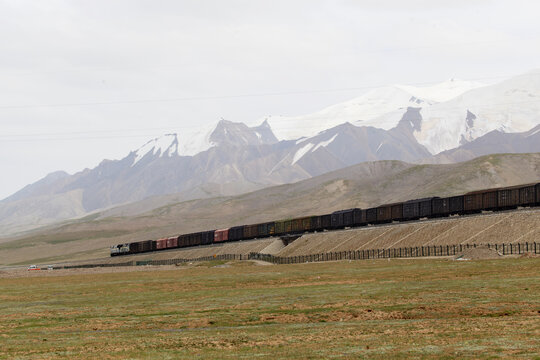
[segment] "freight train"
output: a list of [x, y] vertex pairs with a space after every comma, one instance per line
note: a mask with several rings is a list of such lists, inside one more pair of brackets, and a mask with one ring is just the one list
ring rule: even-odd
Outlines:
[[247, 225], [236, 226], [228, 228], [184, 234], [155, 240], [147, 240], [111, 246], [110, 256], [126, 255], [177, 248], [182, 248], [258, 238], [299, 234], [307, 232], [315, 232], [395, 222], [477, 213], [484, 211], [494, 211], [536, 206], [540, 206], [540, 182], [509, 187], [486, 189], [449, 197], [432, 197], [412, 200], [365, 209], [356, 208], [338, 211], [328, 214], [311, 216]]

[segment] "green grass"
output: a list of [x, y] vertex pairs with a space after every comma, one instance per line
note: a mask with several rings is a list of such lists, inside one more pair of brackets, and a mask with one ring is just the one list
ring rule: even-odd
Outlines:
[[30, 277], [0, 278], [0, 359], [202, 359], [275, 358], [300, 359], [331, 358], [424, 358], [428, 359], [479, 358], [539, 358], [540, 276], [538, 259], [506, 259], [469, 262], [457, 262], [445, 260], [387, 260], [265, 266], [255, 266], [249, 262], [230, 262], [226, 268], [223, 262], [211, 261], [192, 266], [182, 266], [172, 270], [101, 273], [84, 271], [35, 273]]

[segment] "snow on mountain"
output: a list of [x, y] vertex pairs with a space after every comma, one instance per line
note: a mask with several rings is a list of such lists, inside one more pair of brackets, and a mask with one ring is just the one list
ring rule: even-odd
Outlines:
[[136, 164], [145, 156], [150, 153], [154, 155], [165, 156], [169, 157], [173, 155], [178, 153], [178, 143], [177, 134], [167, 134], [161, 137], [151, 140], [144, 145], [142, 147], [135, 151], [135, 158], [132, 167]]
[[185, 156], [193, 156], [210, 149], [210, 148], [227, 143], [240, 146], [248, 145], [271, 144], [278, 141], [274, 135], [267, 121], [265, 121], [258, 126], [250, 127], [242, 123], [236, 123], [222, 119], [222, 120], [216, 123], [195, 128], [191, 128], [183, 129], [181, 133], [172, 133], [150, 140], [140, 148], [136, 150], [133, 162], [131, 166], [135, 166], [142, 159], [149, 154], [160, 157]]
[[283, 140], [290, 140], [313, 136], [322, 131], [346, 122], [359, 126], [371, 126], [386, 130], [396, 127], [407, 108], [412, 107], [427, 107], [439, 101], [444, 101], [460, 95], [465, 92], [483, 85], [479, 83], [452, 79], [436, 85], [427, 87], [419, 87], [398, 85], [376, 88], [354, 99], [328, 107], [320, 111], [307, 115], [291, 117], [281, 116], [269, 116], [265, 118], [270, 124], [278, 139]]
[[432, 102], [442, 102], [450, 100], [470, 90], [481, 87], [486, 86], [485, 84], [478, 82], [461, 80], [452, 78], [444, 82], [431, 86], [419, 87], [404, 85], [394, 85], [397, 87], [412, 94], [416, 97], [425, 99]]
[[433, 154], [458, 147], [495, 130], [508, 133], [521, 132], [527, 131], [540, 123], [540, 72], [536, 71], [515, 77], [498, 84], [471, 90], [453, 99], [427, 107], [421, 109], [422, 122], [420, 130], [415, 131], [414, 135], [419, 143], [423, 145]]

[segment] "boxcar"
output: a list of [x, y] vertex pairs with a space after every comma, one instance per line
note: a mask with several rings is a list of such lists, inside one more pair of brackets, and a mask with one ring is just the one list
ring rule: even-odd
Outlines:
[[449, 205], [449, 198], [434, 198], [432, 202], [432, 215], [436, 217], [449, 216], [450, 212]]
[[167, 238], [166, 247], [167, 248], [174, 248], [178, 247], [178, 236], [173, 236], [175, 237], [171, 237]]
[[244, 226], [234, 226], [236, 227], [231, 227], [229, 231], [229, 241], [233, 241], [240, 240], [244, 239]]
[[330, 229], [331, 227], [331, 214], [325, 214], [320, 216], [321, 218], [321, 225], [323, 229]]
[[307, 231], [311, 228], [311, 218], [309, 217], [304, 217], [300, 218], [296, 218], [291, 220], [291, 232], [297, 233], [301, 233]]
[[141, 246], [140, 242], [133, 242], [131, 243], [130, 244], [130, 248], [129, 253], [132, 254], [140, 253], [141, 251]]
[[392, 205], [388, 204], [377, 207], [376, 220], [377, 223], [384, 223], [391, 222], [392, 220], [392, 214], [391, 210]]
[[336, 211], [332, 213], [331, 214], [331, 227], [335, 229], [344, 227], [344, 213], [348, 211], [349, 210], [339, 210], [341, 211]]
[[[459, 214], [463, 213], [464, 209], [464, 195], [460, 195], [446, 198], [433, 197], [431, 202], [432, 216], [438, 217], [443, 216], [447, 216], [455, 214]], [[479, 198], [481, 199], [481, 194]], [[427, 207], [427, 203], [425, 206]]]
[[163, 238], [156, 240], [156, 250], [162, 250], [167, 248], [167, 238]]
[[481, 212], [484, 207], [483, 204], [483, 191], [473, 191], [475, 192], [470, 192], [464, 195], [463, 196], [463, 211], [466, 213], [472, 213]]
[[484, 190], [482, 191], [482, 195], [483, 209], [486, 210], [496, 210], [498, 207], [498, 190], [500, 189], [496, 188], [498, 189], [492, 189]]
[[536, 183], [532, 184], [521, 185], [519, 189], [519, 205], [522, 206], [532, 206], [535, 204], [536, 200]]
[[538, 183], [535, 188], [536, 188], [536, 204], [539, 205], [540, 205], [540, 183]]
[[254, 224], [250, 225], [244, 225], [243, 232], [243, 238], [246, 239], [252, 239], [258, 237], [258, 224]]
[[323, 230], [322, 221], [322, 217], [318, 215], [314, 216], [311, 216], [311, 227], [312, 231], [319, 231]]
[[148, 252], [154, 250], [153, 243], [154, 245], [154, 241], [152, 240], [144, 240], [146, 241], [141, 241], [137, 243], [139, 245], [135, 245], [138, 247], [138, 252]]
[[391, 204], [391, 220], [394, 221], [401, 221], [403, 218], [403, 208], [404, 204], [402, 203], [394, 203], [396, 204]]
[[375, 224], [377, 221], [377, 208], [370, 208], [366, 210], [366, 222], [370, 224]]
[[358, 208], [349, 209], [337, 211], [331, 214], [331, 228], [340, 228], [358, 226], [366, 223], [365, 218], [365, 212]]
[[519, 205], [520, 199], [520, 186], [513, 186], [499, 189], [497, 193], [498, 208], [502, 209], [506, 209], [515, 208]]
[[272, 236], [275, 232], [275, 222], [266, 222], [268, 223], [264, 223], [258, 224], [258, 233], [260, 237], [265, 237]]
[[289, 233], [293, 232], [292, 231], [292, 220], [290, 219], [286, 219], [288, 220], [284, 220], [276, 221], [275, 223], [276, 235], [281, 235]]
[[449, 210], [450, 214], [462, 214], [464, 209], [464, 200], [463, 195], [457, 195], [459, 196], [455, 196], [449, 197]]
[[201, 244], [204, 245], [208, 245], [212, 243], [213, 243], [215, 235], [214, 236], [215, 230], [210, 230], [212, 231], [206, 231], [202, 232]]
[[214, 235], [214, 242], [216, 243], [228, 241], [229, 237], [229, 228], [224, 228], [226, 229], [221, 229], [215, 230]]
[[431, 217], [433, 213], [432, 202], [436, 198], [433, 197], [429, 198], [425, 198], [406, 201], [403, 205], [403, 219], [417, 219], [427, 217]]

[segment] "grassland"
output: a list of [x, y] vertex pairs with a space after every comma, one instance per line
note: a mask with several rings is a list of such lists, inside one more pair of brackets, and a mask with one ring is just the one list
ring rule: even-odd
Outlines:
[[251, 262], [213, 262], [186, 266], [134, 271], [103, 270], [51, 271], [27, 273], [0, 272], [0, 359], [208, 359], [259, 358], [263, 359], [368, 358], [540, 358], [540, 260], [523, 258], [464, 262], [445, 260], [387, 260], [259, 266]]

